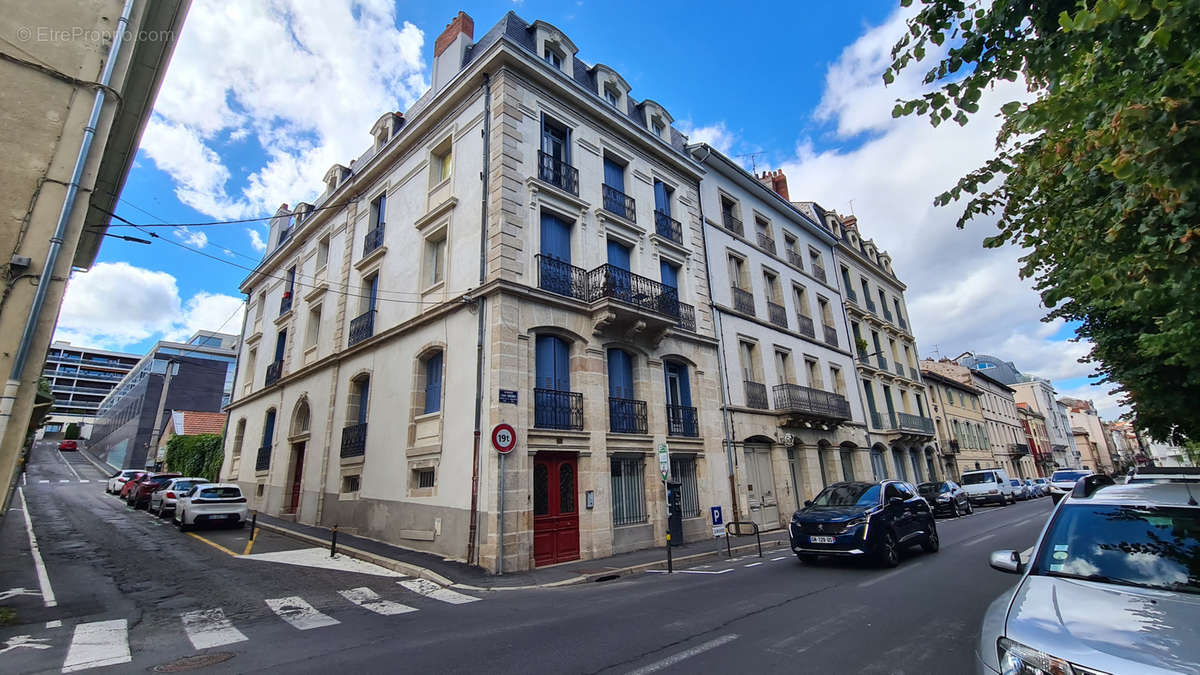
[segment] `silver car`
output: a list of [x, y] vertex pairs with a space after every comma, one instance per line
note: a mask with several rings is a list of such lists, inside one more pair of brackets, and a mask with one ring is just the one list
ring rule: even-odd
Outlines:
[[187, 493], [194, 485], [212, 482], [205, 478], [199, 477], [178, 477], [170, 480], [159, 489], [151, 494], [148, 510], [163, 518], [168, 511], [174, 511], [178, 497]]
[[1200, 505], [1187, 484], [1150, 484], [1112, 485], [1111, 478], [1090, 475], [1059, 503], [1027, 562], [1015, 550], [993, 552], [990, 563], [996, 569], [1022, 575], [1016, 586], [992, 603], [985, 615], [976, 652], [977, 670], [980, 675], [1054, 673], [1085, 675], [1133, 673], [1151, 675], [1200, 672]]

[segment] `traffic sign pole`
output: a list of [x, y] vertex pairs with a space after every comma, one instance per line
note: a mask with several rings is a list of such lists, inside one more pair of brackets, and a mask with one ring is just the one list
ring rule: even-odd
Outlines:
[[498, 536], [497, 557], [497, 574], [503, 575], [504, 555], [505, 511], [505, 456], [516, 447], [516, 433], [514, 428], [505, 422], [495, 425], [491, 433], [491, 441], [494, 448], [499, 453], [498, 472], [498, 523], [497, 532]]

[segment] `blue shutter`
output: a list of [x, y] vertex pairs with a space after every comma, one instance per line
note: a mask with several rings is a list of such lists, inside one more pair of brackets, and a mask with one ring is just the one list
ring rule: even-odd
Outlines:
[[669, 216], [671, 212], [670, 209], [670, 202], [668, 193], [665, 184], [661, 181], [654, 181], [654, 188], [655, 206], [656, 210], [660, 211]]
[[555, 337], [551, 338], [554, 346], [554, 389], [558, 391], [570, 391], [570, 379], [568, 345], [564, 340]]
[[627, 247], [613, 240], [608, 240], [607, 247], [608, 263], [618, 268], [626, 271], [630, 271], [630, 249]]
[[627, 352], [619, 349], [610, 349], [608, 353], [609, 389], [610, 397], [629, 399], [633, 399], [632, 366], [630, 357]]
[[553, 336], [538, 336], [536, 340], [536, 370], [535, 379], [537, 388], [558, 391], [570, 391], [569, 353], [567, 343], [560, 338]]
[[369, 304], [368, 309], [372, 311], [376, 309], [377, 303], [377, 297], [379, 281], [378, 275], [376, 275], [371, 278], [369, 289]]
[[369, 390], [370, 382], [369, 378], [364, 377], [361, 381], [359, 389], [358, 414], [358, 424], [365, 424], [367, 421], [367, 413], [369, 398]]
[[274, 409], [267, 411], [264, 427], [262, 446], [271, 446], [274, 433], [275, 419], [276, 413]]
[[678, 268], [674, 265], [665, 261], [660, 261], [660, 277], [662, 285], [678, 289]]
[[692, 404], [691, 400], [688, 367], [684, 364], [674, 364], [679, 383], [680, 397], [680, 404], [685, 407], [690, 407]]
[[571, 259], [571, 248], [570, 244], [571, 228], [569, 224], [550, 214], [543, 213], [541, 219], [541, 254], [554, 259], [569, 263]]
[[424, 413], [440, 412], [442, 382], [443, 352], [438, 352], [426, 360], [425, 367], [426, 380]]
[[283, 329], [278, 332], [274, 361], [279, 363], [283, 360], [286, 349], [286, 338], [287, 330]]
[[604, 183], [610, 187], [625, 193], [624, 182], [624, 167], [610, 159], [604, 158]]

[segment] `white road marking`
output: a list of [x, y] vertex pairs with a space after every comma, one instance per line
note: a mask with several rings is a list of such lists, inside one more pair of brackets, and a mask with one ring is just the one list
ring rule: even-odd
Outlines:
[[68, 652], [62, 668], [63, 673], [129, 662], [131, 657], [128, 641], [127, 619], [76, 624]]
[[62, 483], [69, 483], [72, 482], [68, 479], [61, 479], [57, 482]]
[[403, 604], [381, 599], [379, 595], [369, 588], [364, 587], [339, 591], [339, 594], [358, 606], [381, 615], [394, 615], [417, 611], [417, 609]]
[[80, 479], [79, 482], [82, 483], [90, 483], [91, 481], [87, 479]]
[[476, 601], [480, 598], [470, 596], [446, 589], [426, 579], [414, 579], [397, 582], [402, 586], [421, 595], [450, 604], [462, 604]]
[[339, 621], [319, 612], [299, 596], [292, 596], [283, 598], [265, 600], [266, 604], [281, 618], [299, 630], [307, 630], [339, 624]]
[[45, 607], [52, 607], [57, 606], [56, 598], [52, 589], [46, 568], [39, 549], [32, 525], [30, 516], [23, 489], [19, 487], [18, 492], [25, 521], [31, 551]]
[[395, 578], [403, 578], [404, 574], [370, 563], [341, 555], [331, 559], [328, 548], [309, 548], [304, 549], [238, 556], [238, 560], [261, 561], [360, 573]]
[[[680, 570], [675, 573], [686, 574], [698, 574], [717, 575], [727, 573], [734, 571], [732, 568], [717, 571], [713, 571], [694, 569]], [[647, 573], [660, 573], [664, 574], [669, 573], [665, 570], [657, 569], [655, 570], [646, 570]]]
[[52, 620], [47, 622], [46, 622], [45, 626], [47, 629], [56, 628], [62, 627], [62, 620]]
[[40, 484], [46, 484], [50, 482], [50, 480], [46, 479], [42, 479], [38, 480], [39, 485]]
[[763, 564], [763, 562], [756, 562], [754, 563], [748, 564], [743, 567], [745, 567], [749, 568], [750, 567], [758, 566]]
[[190, 641], [196, 649], [204, 649], [248, 640], [246, 636], [234, 627], [224, 614], [221, 608], [187, 612], [180, 616], [184, 627]]
[[81, 479], [81, 477], [76, 471], [70, 463], [65, 458], [62, 454], [60, 449], [57, 453], [62, 461], [66, 465], [73, 475], [75, 475], [76, 479]]
[[992, 533], [978, 538], [964, 544], [964, 546], [971, 546], [996, 536], [996, 533]]
[[862, 588], [867, 587], [885, 580], [906, 571], [906, 568], [901, 568], [858, 584], [858, 587]]
[[778, 561], [786, 559], [789, 556], [782, 556], [770, 559], [770, 561]]
[[724, 645], [739, 638], [738, 634], [728, 634], [693, 647], [656, 662], [652, 663], [631, 672], [627, 675], [647, 675], [665, 669], [689, 658]]

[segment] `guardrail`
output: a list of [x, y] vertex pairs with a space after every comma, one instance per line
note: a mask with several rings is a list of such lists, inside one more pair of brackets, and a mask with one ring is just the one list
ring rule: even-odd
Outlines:
[[759, 559], [763, 557], [760, 532], [758, 524], [751, 521], [731, 521], [725, 525], [727, 549], [727, 553], [728, 557], [732, 558], [731, 545], [730, 540], [732, 536], [746, 536], [741, 531], [741, 526], [750, 526], [752, 529], [752, 533], [756, 538]]

